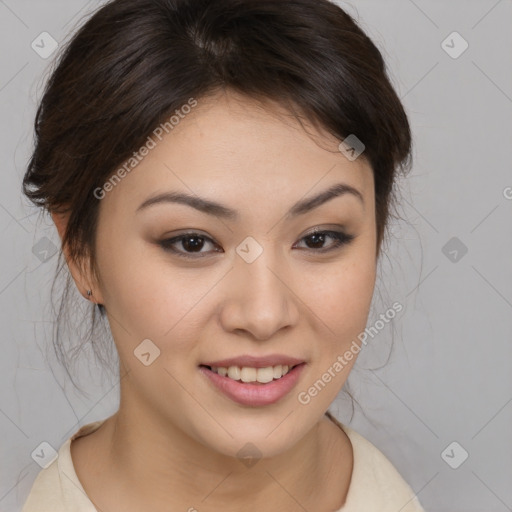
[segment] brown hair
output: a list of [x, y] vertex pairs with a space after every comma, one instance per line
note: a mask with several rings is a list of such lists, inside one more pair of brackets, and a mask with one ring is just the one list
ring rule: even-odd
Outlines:
[[[411, 132], [404, 109], [390, 82], [382, 54], [350, 15], [327, 0], [113, 0], [101, 7], [76, 33], [62, 51], [46, 86], [35, 120], [35, 147], [23, 180], [23, 191], [32, 202], [48, 211], [70, 213], [62, 243], [76, 262], [84, 261], [95, 271], [95, 236], [98, 220], [99, 200], [94, 193], [144, 143], [151, 132], [192, 97], [198, 99], [224, 89], [230, 89], [250, 97], [276, 101], [298, 118], [302, 116], [341, 140], [354, 133], [365, 145], [363, 156], [371, 165], [374, 174], [378, 257], [390, 214], [393, 198], [392, 190], [398, 169], [407, 170], [411, 164]], [[94, 332], [97, 316], [93, 305], [91, 339], [98, 354]], [[54, 341], [63, 360], [65, 354], [58, 331]], [[69, 294], [69, 275], [57, 323]], [[104, 316], [104, 307], [99, 305], [99, 312]]]

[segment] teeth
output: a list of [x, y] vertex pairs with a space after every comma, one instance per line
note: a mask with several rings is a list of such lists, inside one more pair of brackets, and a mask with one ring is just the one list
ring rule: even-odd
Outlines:
[[277, 365], [263, 368], [242, 367], [234, 366], [230, 366], [229, 368], [223, 367], [212, 367], [211, 370], [222, 376], [226, 376], [234, 380], [240, 381], [247, 383], [255, 382], [264, 383], [270, 382], [274, 379], [278, 379], [287, 374], [291, 368], [287, 365]]
[[239, 367], [235, 366], [230, 366], [227, 371], [227, 373], [228, 377], [234, 380], [240, 380], [241, 372]]

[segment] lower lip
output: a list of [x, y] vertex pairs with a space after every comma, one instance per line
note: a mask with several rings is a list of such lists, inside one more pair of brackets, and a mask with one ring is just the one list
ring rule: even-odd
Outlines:
[[306, 363], [301, 363], [288, 372], [285, 376], [265, 384], [257, 383], [246, 383], [222, 376], [203, 366], [198, 368], [210, 381], [214, 386], [230, 399], [242, 405], [255, 406], [260, 406], [269, 405], [277, 402], [289, 393], [296, 384]]

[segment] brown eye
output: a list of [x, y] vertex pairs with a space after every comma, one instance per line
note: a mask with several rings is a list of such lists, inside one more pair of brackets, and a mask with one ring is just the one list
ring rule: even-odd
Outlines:
[[[159, 244], [166, 250], [187, 258], [194, 258], [201, 257], [211, 251], [201, 251], [208, 243], [210, 243], [215, 246], [217, 245], [208, 237], [192, 232], [190, 233], [185, 233], [175, 237], [161, 241]], [[216, 252], [221, 252], [216, 249], [215, 249]]]
[[[348, 244], [355, 238], [355, 235], [351, 235], [341, 231], [315, 231], [300, 239], [306, 241], [307, 249], [313, 250], [315, 252], [327, 252]], [[330, 246], [324, 247], [325, 240], [331, 238], [333, 241]]]

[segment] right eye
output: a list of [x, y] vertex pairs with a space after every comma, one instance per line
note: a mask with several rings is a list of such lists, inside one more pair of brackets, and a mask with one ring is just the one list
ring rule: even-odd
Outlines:
[[[218, 247], [212, 239], [204, 235], [195, 232], [182, 233], [181, 235], [160, 241], [159, 244], [163, 249], [184, 258], [193, 259], [204, 257], [210, 251], [202, 252], [200, 250], [204, 247], [205, 243], [210, 243], [215, 246]], [[221, 250], [215, 249], [214, 252], [224, 252]], [[176, 247], [176, 245], [181, 246], [181, 250]]]

